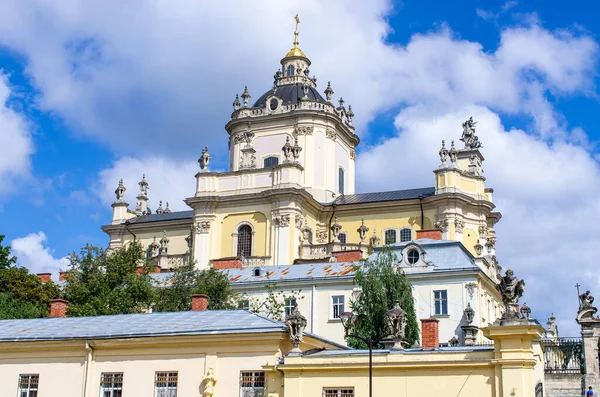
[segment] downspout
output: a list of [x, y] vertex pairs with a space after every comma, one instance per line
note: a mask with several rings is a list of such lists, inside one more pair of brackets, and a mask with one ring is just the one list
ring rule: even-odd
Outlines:
[[125, 228], [133, 237], [133, 241], [135, 244], [136, 240], [136, 235], [132, 232], [131, 231], [128, 226], [130, 225], [130, 222], [128, 221], [127, 220], [124, 224]]
[[333, 211], [331, 216], [329, 220], [328, 235], [328, 243], [331, 242], [331, 230], [332, 220], [335, 214], [336, 206], [336, 204], [332, 204]]
[[85, 349], [87, 353], [84, 373], [83, 390], [82, 396], [84, 397], [88, 397], [88, 392], [89, 388], [88, 386], [90, 367], [93, 361], [93, 348], [89, 341], [86, 341], [85, 345]]
[[421, 215], [421, 230], [424, 230], [424, 213], [422, 200], [423, 200], [425, 196], [422, 194], [418, 196], [419, 200]]

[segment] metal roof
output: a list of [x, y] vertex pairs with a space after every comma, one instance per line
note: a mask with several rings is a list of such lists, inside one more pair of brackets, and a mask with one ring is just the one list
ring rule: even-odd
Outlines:
[[168, 213], [156, 214], [151, 214], [132, 218], [127, 221], [131, 224], [142, 223], [163, 221], [167, 221], [185, 219], [191, 219], [193, 215], [193, 210], [189, 210], [187, 211], [180, 211]]
[[435, 187], [428, 187], [426, 188], [421, 188], [400, 190], [380, 192], [364, 193], [349, 195], [342, 195], [337, 197], [330, 205], [340, 205], [355, 204], [375, 202], [394, 201], [416, 199], [421, 196], [428, 197], [435, 194]]
[[[284, 105], [299, 103], [304, 96], [304, 93], [302, 85], [298, 83], [277, 86], [275, 95], [280, 98], [281, 98]], [[316, 88], [308, 87], [307, 97], [309, 101], [314, 101], [322, 103], [328, 103], [320, 94]], [[274, 94], [272, 89], [260, 96], [257, 101], [254, 103], [253, 108], [265, 106], [267, 97]]]
[[56, 340], [104, 339], [139, 337], [216, 334], [229, 334], [288, 331], [283, 323], [271, 320], [260, 315], [242, 310], [210, 311], [194, 311], [112, 315], [88, 317], [51, 318], [33, 319], [5, 320], [0, 321], [0, 341], [33, 341]]
[[[355, 266], [361, 266], [361, 263], [312, 263], [310, 264], [300, 264], [281, 266], [273, 266], [251, 267], [228, 269], [222, 269], [223, 273], [227, 274], [232, 283], [254, 282], [295, 280], [312, 279], [337, 278], [342, 277], [353, 278]], [[256, 276], [254, 272], [260, 270], [260, 275]]]

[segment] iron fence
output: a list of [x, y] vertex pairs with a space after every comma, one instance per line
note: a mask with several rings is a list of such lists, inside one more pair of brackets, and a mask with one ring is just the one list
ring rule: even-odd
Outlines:
[[584, 360], [582, 338], [572, 338], [562, 337], [553, 339], [543, 339], [540, 341], [544, 351], [545, 373], [572, 373], [570, 374], [584, 373], [585, 369], [585, 364]]

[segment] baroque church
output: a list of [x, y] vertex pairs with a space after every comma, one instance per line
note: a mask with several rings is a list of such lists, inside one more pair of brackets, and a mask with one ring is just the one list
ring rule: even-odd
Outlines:
[[235, 288], [251, 297], [260, 299], [267, 283], [275, 283], [284, 290], [301, 290], [300, 310], [307, 315], [310, 331], [343, 343], [342, 329], [336, 322], [356, 291], [352, 281], [355, 263], [375, 253], [383, 246], [391, 246], [398, 258], [398, 264], [411, 280], [418, 318], [432, 318], [439, 322], [440, 338], [455, 339], [472, 344], [483, 341], [478, 328], [493, 323], [501, 314], [502, 301], [496, 287], [501, 269], [496, 259], [494, 227], [501, 217], [493, 202], [493, 189], [484, 186], [482, 145], [476, 134], [476, 122], [471, 118], [463, 123], [461, 137], [459, 126], [448, 126], [449, 146], [443, 141], [439, 152], [440, 164], [433, 172], [432, 187], [365, 193], [355, 193], [355, 171], [356, 149], [360, 142], [353, 125], [354, 110], [340, 97], [336, 102], [330, 82], [320, 93], [316, 78], [310, 75], [311, 61], [299, 47], [297, 21], [293, 46], [281, 60], [272, 87], [253, 101], [248, 87], [234, 99], [232, 116], [225, 126], [229, 144], [228, 172], [213, 172], [210, 168], [211, 154], [206, 146], [201, 152], [195, 186], [190, 182], [189, 197], [183, 198], [190, 210], [173, 212], [161, 202], [153, 213], [148, 206], [148, 182], [144, 176], [140, 182], [135, 210], [124, 201], [125, 182], [121, 180], [116, 190], [112, 221], [101, 228], [109, 235], [109, 248], [118, 248], [136, 240], [148, 249], [148, 256], [158, 264], [156, 278], [166, 277], [174, 267], [191, 260], [199, 269], [214, 267], [228, 273]]

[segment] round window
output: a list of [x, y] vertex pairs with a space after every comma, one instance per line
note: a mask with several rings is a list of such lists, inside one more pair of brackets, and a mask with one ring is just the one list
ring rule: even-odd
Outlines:
[[276, 110], [279, 104], [278, 100], [274, 98], [270, 100], [270, 109], [272, 110]]
[[410, 265], [411, 264], [412, 265], [418, 262], [420, 256], [418, 251], [414, 249], [411, 249], [407, 254], [407, 259]]

